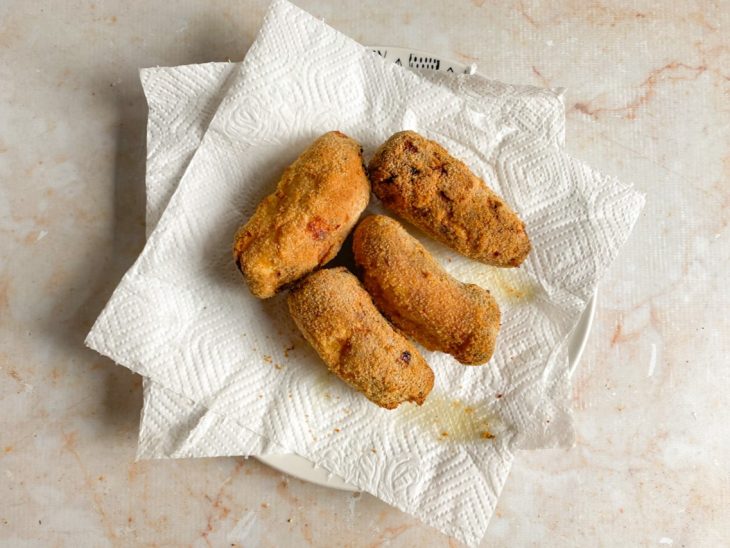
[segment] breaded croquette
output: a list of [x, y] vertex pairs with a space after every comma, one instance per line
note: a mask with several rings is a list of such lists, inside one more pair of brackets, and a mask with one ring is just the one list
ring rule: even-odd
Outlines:
[[487, 290], [472, 284], [463, 284], [449, 275], [425, 248], [396, 221], [388, 217], [376, 215], [367, 217], [360, 222], [354, 233], [353, 245], [355, 260], [361, 272], [364, 285], [379, 309], [395, 326], [430, 350], [436, 350], [452, 354], [461, 364], [485, 364], [492, 356], [500, 326], [500, 310], [495, 300]]
[[434, 374], [422, 356], [412, 343], [397, 332], [377, 310], [370, 297], [354, 275], [343, 267], [316, 271], [296, 285], [288, 295], [288, 304], [291, 315], [299, 329], [334, 374], [381, 407], [388, 409], [396, 408], [402, 402], [422, 403], [433, 387]]
[[339, 251], [345, 239], [369, 201], [370, 189], [363, 162], [361, 147], [356, 141], [337, 131], [325, 133], [311, 144], [283, 173], [275, 191], [261, 202], [253, 215], [235, 234], [233, 255], [253, 295], [262, 298], [271, 297], [282, 287], [295, 281], [331, 260]]
[[531, 247], [524, 225], [513, 210], [462, 162], [453, 157], [438, 143], [426, 139], [413, 131], [403, 131], [393, 135], [379, 148], [369, 164], [369, 172], [374, 192], [386, 207], [404, 218], [437, 240], [468, 257], [493, 266], [506, 267], [517, 267], [526, 259]]

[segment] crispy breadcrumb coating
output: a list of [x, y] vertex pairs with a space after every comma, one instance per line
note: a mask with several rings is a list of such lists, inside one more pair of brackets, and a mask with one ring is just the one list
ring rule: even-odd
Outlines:
[[463, 364], [485, 364], [492, 356], [500, 326], [500, 310], [495, 300], [487, 290], [472, 284], [463, 284], [448, 274], [425, 248], [395, 220], [381, 215], [373, 215], [361, 220], [354, 233], [353, 246], [355, 260], [361, 272], [363, 283], [381, 312], [406, 334], [429, 349], [449, 353]]
[[299, 329], [333, 373], [378, 405], [387, 409], [393, 409], [403, 402], [422, 404], [433, 387], [434, 374], [422, 356], [413, 344], [395, 330], [377, 310], [370, 297], [354, 275], [343, 267], [317, 271], [306, 278], [291, 290], [288, 297], [288, 304], [291, 315]]
[[330, 261], [339, 251], [345, 239], [369, 201], [370, 185], [366, 175], [359, 143], [340, 132], [334, 131], [325, 134], [316, 140], [283, 173], [275, 191], [261, 202], [253, 215], [235, 234], [233, 254], [234, 259], [253, 295], [262, 298], [271, 297], [280, 289]]
[[524, 225], [513, 210], [462, 162], [453, 157], [438, 143], [426, 139], [413, 131], [403, 131], [393, 135], [380, 147], [369, 164], [369, 172], [374, 192], [386, 207], [404, 218], [437, 240], [468, 257], [493, 266], [506, 267], [517, 267], [526, 259], [531, 247]]

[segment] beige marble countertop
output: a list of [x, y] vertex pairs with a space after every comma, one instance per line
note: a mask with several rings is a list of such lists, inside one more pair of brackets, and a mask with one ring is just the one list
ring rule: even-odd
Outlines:
[[[83, 347], [87, 329], [144, 242], [145, 104], [136, 68], [242, 58], [261, 22], [266, 0], [192, 2], [100, 1], [32, 2], [5, 0], [0, 5], [0, 545], [77, 546], [131, 545], [358, 546], [452, 546], [456, 543], [372, 497], [329, 490], [287, 478], [255, 461], [231, 458], [134, 463], [142, 379]], [[567, 150], [606, 172], [635, 183], [647, 196], [647, 206], [632, 238], [601, 286], [595, 324], [576, 378], [574, 392], [578, 436], [575, 449], [520, 453], [483, 545], [642, 545], [717, 546], [730, 544], [730, 294], [727, 282], [730, 242], [730, 2], [603, 1], [521, 2], [453, 1], [298, 0], [298, 4], [363, 43], [405, 45], [476, 63], [483, 74], [510, 82], [567, 87]]]

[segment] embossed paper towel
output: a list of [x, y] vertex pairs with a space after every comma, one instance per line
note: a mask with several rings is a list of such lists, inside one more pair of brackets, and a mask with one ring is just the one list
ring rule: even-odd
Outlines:
[[[208, 63], [197, 65], [163, 68], [142, 69], [140, 75], [148, 105], [146, 177], [145, 181], [147, 201], [146, 216], [147, 235], [152, 232], [194, 153], [197, 149], [223, 95], [226, 83], [235, 66], [231, 63]], [[236, 421], [208, 409], [204, 406], [145, 377], [143, 381], [144, 402], [140, 420], [137, 458], [184, 458], [241, 455], [261, 455], [273, 452], [284, 452], [265, 438], [239, 425]]]
[[[551, 142], [529, 136], [475, 109], [470, 101], [385, 61], [285, 1], [277, 0], [267, 14], [262, 30], [232, 82], [178, 188], [138, 261], [128, 272], [89, 335], [87, 344], [114, 360], [285, 447], [291, 448], [371, 493], [472, 545], [481, 539], [507, 472], [515, 443], [559, 439], [561, 432], [570, 432], [563, 394], [568, 365], [559, 350], [600, 276], [627, 237], [643, 203], [641, 195], [567, 157]], [[437, 388], [423, 407], [405, 406], [393, 412], [378, 409], [331, 376], [297, 334], [280, 297], [258, 302], [244, 290], [230, 258], [230, 236], [272, 186], [278, 175], [315, 136], [336, 127], [362, 141], [368, 154], [394, 131], [410, 127], [438, 140], [468, 164], [521, 212], [535, 247], [525, 265], [506, 280], [503, 272], [467, 261], [428, 243], [455, 276], [491, 287], [504, 285], [513, 288], [498, 295], [503, 309], [503, 329], [496, 355], [489, 366], [465, 368], [438, 354], [426, 355], [435, 370]]]
[[[197, 149], [224, 93], [226, 82], [237, 66], [231, 63], [209, 63], [176, 67], [159, 67], [140, 70], [140, 76], [148, 105], [146, 190], [147, 198], [147, 234], [151, 233], [174, 191], [188, 163]], [[228, 417], [215, 413], [188, 398], [175, 393], [145, 377], [143, 382], [144, 402], [140, 423], [138, 458], [179, 458], [242, 455], [260, 455], [273, 451], [282, 453], [285, 449], [274, 446]], [[560, 93], [535, 87], [504, 84], [475, 75], [459, 76], [424, 70], [423, 77], [450, 88], [455, 92], [474, 101], [473, 107], [496, 119], [501, 119], [534, 136], [561, 144], [564, 139], [564, 107]]]

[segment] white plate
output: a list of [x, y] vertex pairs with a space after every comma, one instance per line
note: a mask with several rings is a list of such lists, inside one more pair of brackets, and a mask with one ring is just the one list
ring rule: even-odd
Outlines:
[[[302, 480], [323, 486], [348, 491], [357, 491], [358, 489], [347, 483], [343, 479], [315, 466], [312, 462], [296, 454], [257, 456], [255, 458], [277, 470]], [[373, 50], [383, 57], [401, 65], [419, 69], [427, 69], [457, 73], [472, 73], [474, 69], [461, 63], [446, 59], [427, 52], [394, 47], [384, 47], [374, 46]], [[575, 369], [583, 352], [594, 317], [596, 302], [596, 298], [594, 294], [569, 339], [569, 358], [571, 375]]]

